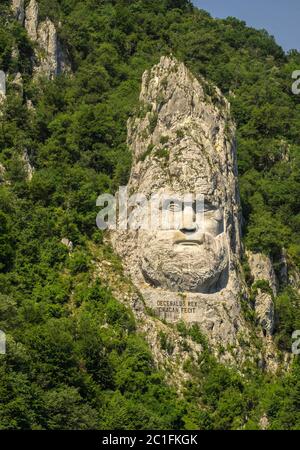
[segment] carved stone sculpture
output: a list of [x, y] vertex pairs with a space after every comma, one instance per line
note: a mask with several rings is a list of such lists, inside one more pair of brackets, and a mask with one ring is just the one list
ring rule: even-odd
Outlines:
[[[133, 155], [133, 164], [128, 188], [130, 195], [135, 194], [148, 200], [153, 196], [165, 200], [157, 202], [157, 217], [166, 210], [172, 213], [175, 225], [165, 228], [160, 226], [140, 227], [149, 211], [139, 208], [131, 214], [136, 224], [135, 229], [111, 232], [111, 239], [114, 247], [124, 260], [127, 269], [146, 302], [160, 317], [170, 322], [185, 321], [189, 323], [198, 322], [214, 343], [225, 345], [235, 342], [239, 331], [245, 330], [240, 304], [241, 283], [239, 274], [240, 260], [240, 208], [237, 178], [235, 128], [230, 115], [230, 105], [218, 89], [201, 79], [196, 79], [184, 65], [172, 57], [162, 57], [159, 63], [143, 75], [140, 99], [141, 111], [128, 121], [128, 143]], [[181, 207], [180, 199], [187, 195], [190, 200]], [[198, 208], [196, 199], [199, 195], [203, 201]], [[177, 213], [183, 220], [176, 220]], [[203, 218], [198, 220], [197, 214]]]

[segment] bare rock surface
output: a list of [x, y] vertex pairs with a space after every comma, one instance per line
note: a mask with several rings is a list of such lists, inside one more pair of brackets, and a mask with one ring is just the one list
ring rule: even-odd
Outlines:
[[25, 14], [24, 3], [25, 5], [25, 0], [12, 0], [12, 9], [15, 17], [22, 25], [24, 24]]
[[2, 71], [0, 71], [0, 106], [3, 103], [6, 97], [6, 74]]
[[0, 163], [0, 184], [4, 182], [5, 181], [4, 178], [6, 170], [3, 164]]
[[[204, 196], [204, 219], [200, 227], [189, 217], [182, 218], [185, 223], [174, 229], [142, 229], [111, 232], [111, 243], [122, 258], [135, 285], [142, 294], [147, 306], [153, 309], [158, 316], [170, 323], [176, 323], [182, 320], [188, 324], [198, 323], [214, 348], [223, 348], [224, 359], [243, 358], [247, 350], [242, 350], [239, 341], [249, 342], [249, 332], [241, 310], [240, 297], [243, 287], [240, 272], [241, 239], [240, 234], [240, 206], [237, 176], [235, 130], [230, 114], [230, 105], [218, 89], [200, 78], [196, 79], [184, 65], [172, 57], [162, 57], [159, 63], [143, 75], [142, 87], [140, 96], [141, 110], [128, 124], [128, 143], [133, 155], [133, 166], [128, 187], [130, 194], [141, 194], [148, 199], [152, 195], [182, 196], [188, 193]], [[135, 223], [141, 224], [149, 214], [139, 208], [133, 215]]]
[[[95, 268], [94, 273], [94, 278], [100, 278], [105, 285], [110, 287], [112, 293], [121, 303], [130, 308], [133, 313], [136, 320], [137, 327], [137, 331], [143, 335], [149, 346], [156, 366], [165, 371], [168, 382], [172, 385], [177, 387], [179, 394], [184, 387], [185, 382], [192, 378], [185, 368], [185, 364], [192, 361], [196, 364], [203, 350], [202, 346], [194, 341], [189, 337], [183, 337], [177, 332], [176, 328], [164, 323], [150, 314], [139, 292], [129, 279], [124, 275], [123, 270], [116, 269], [113, 262], [106, 259], [101, 253], [101, 249], [95, 247], [92, 251], [95, 258], [93, 262]], [[163, 336], [164, 346], [162, 343]]]
[[61, 241], [62, 244], [68, 248], [69, 253], [72, 253], [74, 246], [72, 241], [71, 241], [67, 238], [62, 238]]
[[24, 14], [25, 20], [24, 25], [31, 40], [37, 43], [37, 48], [35, 52], [35, 75], [43, 75], [49, 78], [52, 78], [61, 73], [70, 70], [70, 65], [59, 40], [56, 27], [52, 21], [48, 18], [43, 21], [39, 21], [39, 6], [37, 0], [30, 0]]
[[38, 4], [36, 0], [30, 0], [30, 1], [25, 11], [25, 27], [27, 32], [30, 39], [34, 41], [37, 41], [38, 37], [38, 13], [39, 9], [38, 8]]
[[277, 287], [276, 278], [271, 259], [266, 254], [247, 252], [248, 261], [254, 282], [265, 281], [268, 283], [271, 293], [258, 287], [255, 302], [255, 311], [262, 328], [267, 335], [272, 335], [274, 330], [275, 317], [273, 297], [277, 295]]
[[247, 254], [248, 262], [250, 267], [251, 273], [254, 279], [254, 281], [263, 280], [267, 281], [275, 297], [277, 294], [277, 283], [275, 274], [273, 266], [270, 257], [261, 253], [254, 253], [247, 250]]
[[27, 181], [31, 181], [33, 177], [35, 169], [31, 163], [27, 150], [25, 149], [22, 155], [22, 159], [24, 167], [24, 169], [26, 173]]

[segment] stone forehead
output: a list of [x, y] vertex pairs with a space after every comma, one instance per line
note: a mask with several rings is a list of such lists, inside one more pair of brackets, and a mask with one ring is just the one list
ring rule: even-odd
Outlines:
[[220, 202], [224, 201], [227, 181], [227, 174], [222, 171], [222, 167], [217, 163], [213, 164], [208, 155], [202, 152], [201, 149], [189, 148], [187, 145], [183, 150], [174, 148], [169, 149], [168, 159], [167, 163], [160, 158], [155, 156], [149, 157], [145, 163], [135, 165], [132, 170], [130, 186], [134, 192], [138, 191], [150, 195], [158, 190], [184, 194], [191, 193], [202, 194], [210, 198]]
[[[219, 90], [205, 81], [192, 75], [185, 65], [170, 57], [162, 57], [159, 64], [144, 73], [140, 97], [141, 109], [137, 115], [128, 122], [128, 144], [133, 154], [133, 164], [129, 185], [131, 193], [140, 192], [148, 197], [157, 192], [171, 192], [183, 195], [188, 193], [201, 194], [209, 201], [229, 209], [233, 203], [237, 203], [235, 145], [234, 140], [235, 128], [230, 117], [230, 106]], [[209, 87], [210, 95], [206, 94]]]

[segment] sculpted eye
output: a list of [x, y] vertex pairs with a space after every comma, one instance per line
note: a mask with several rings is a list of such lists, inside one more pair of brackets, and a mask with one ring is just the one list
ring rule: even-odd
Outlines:
[[168, 210], [174, 212], [178, 212], [182, 210], [182, 208], [180, 204], [175, 202], [170, 202], [168, 206]]
[[205, 217], [206, 215], [207, 219], [216, 221], [217, 222], [222, 222], [223, 220], [223, 211], [220, 209], [215, 209], [213, 210], [209, 210], [206, 212], [205, 213]]
[[207, 213], [213, 213], [211, 214], [215, 213], [216, 209], [216, 207], [212, 204], [208, 202], [205, 202], [204, 207], [204, 212]]
[[207, 218], [214, 220], [219, 222], [223, 220], [223, 210], [220, 208], [210, 203], [206, 202], [205, 203], [204, 208], [204, 212]]
[[180, 202], [172, 201], [165, 201], [162, 209], [166, 211], [177, 212], [182, 211], [182, 204]]

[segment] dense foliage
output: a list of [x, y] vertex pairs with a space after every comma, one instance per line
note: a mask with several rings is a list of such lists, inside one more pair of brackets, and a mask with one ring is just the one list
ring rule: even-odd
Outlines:
[[[273, 428], [299, 428], [299, 362], [295, 361], [295, 369], [283, 379], [273, 379], [252, 369], [246, 379], [217, 363], [206, 349], [203, 360], [189, 366], [193, 377], [185, 396], [179, 399], [173, 389], [166, 385], [163, 373], [158, 372], [143, 338], [137, 333], [132, 313], [118, 303], [101, 281], [93, 279], [89, 242], [93, 241], [105, 247], [95, 225], [97, 196], [126, 183], [130, 167], [130, 154], [126, 146], [126, 121], [137, 105], [141, 76], [144, 70], [157, 62], [160, 56], [171, 52], [186, 63], [196, 75], [201, 74], [219, 86], [230, 99], [238, 130], [238, 158], [243, 209], [245, 241], [248, 248], [272, 254], [279, 271], [282, 248], [286, 249], [289, 262], [300, 268], [300, 98], [291, 94], [291, 72], [300, 68], [300, 54], [294, 50], [287, 55], [265, 31], [255, 31], [236, 19], [214, 20], [206, 12], [195, 9], [187, 0], [40, 0], [40, 15], [62, 23], [59, 32], [72, 64], [73, 76], [62, 75], [51, 81], [32, 81], [32, 62], [33, 46], [22, 27], [9, 15], [9, 1], [2, 1], [0, 8], [0, 69], [10, 74], [7, 99], [0, 117], [0, 162], [6, 168], [0, 188], [0, 328], [8, 334], [8, 353], [0, 358], [0, 428], [126, 428], [193, 428], [212, 429], [257, 428], [260, 417], [266, 412]], [[281, 349], [290, 351], [292, 332], [300, 326], [299, 310], [300, 300], [295, 292], [283, 286], [277, 301], [277, 342]], [[35, 169], [32, 180], [28, 182], [23, 157], [25, 148]], [[18, 71], [23, 75], [24, 91], [16, 89], [12, 76]], [[75, 251], [71, 254], [60, 242], [63, 237], [72, 240]], [[34, 108], [27, 107], [30, 99]]]

